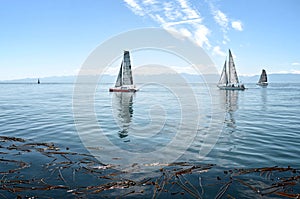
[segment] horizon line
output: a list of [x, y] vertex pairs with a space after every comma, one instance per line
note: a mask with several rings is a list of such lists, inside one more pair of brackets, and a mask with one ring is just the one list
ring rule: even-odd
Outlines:
[[[53, 75], [53, 76], [35, 77], [24, 77], [9, 79], [0, 79], [0, 81], [11, 81], [35, 79], [53, 78], [59, 78], [76, 77], [80, 75]], [[268, 73], [268, 77], [270, 75], [300, 75], [300, 73], [294, 72], [275, 72], [273, 73]], [[241, 77], [249, 77], [260, 76], [260, 74], [242, 74], [237, 76]], [[199, 74], [185, 73], [180, 73], [178, 74], [183, 74], [195, 76], [198, 76]], [[155, 76], [164, 75], [164, 73], [159, 73], [161, 74], [149, 74], [150, 77], [150, 75]], [[113, 77], [117, 75], [103, 74], [101, 75], [104, 76], [111, 76]], [[95, 76], [98, 74], [91, 74], [89, 75], [83, 75], [86, 76]], [[219, 74], [201, 74], [202, 75], [221, 75]], [[136, 74], [133, 76], [144, 76], [141, 74]], [[169, 75], [173, 73], [168, 74]], [[176, 74], [175, 72], [174, 74]]]

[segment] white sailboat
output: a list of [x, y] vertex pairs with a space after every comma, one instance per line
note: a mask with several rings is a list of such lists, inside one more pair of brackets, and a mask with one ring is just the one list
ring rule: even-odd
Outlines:
[[124, 55], [123, 58], [119, 72], [116, 82], [115, 87], [109, 89], [110, 92], [135, 92], [139, 89], [136, 89], [134, 83], [133, 85], [133, 80], [131, 68], [130, 58], [129, 51], [124, 51]]
[[262, 72], [259, 80], [257, 84], [257, 85], [262, 86], [267, 86], [268, 84], [266, 71], [263, 69], [262, 68]]
[[240, 84], [238, 78], [234, 62], [231, 52], [229, 48], [229, 58], [228, 65], [226, 59], [225, 61], [221, 76], [218, 85], [218, 87], [223, 90], [245, 90], [245, 86], [242, 84]]

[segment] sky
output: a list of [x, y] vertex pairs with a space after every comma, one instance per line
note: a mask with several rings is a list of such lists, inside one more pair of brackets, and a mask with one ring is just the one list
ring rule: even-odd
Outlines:
[[76, 75], [80, 67], [91, 52], [100, 44], [110, 38], [123, 32], [135, 29], [149, 27], [159, 27], [177, 32], [188, 37], [202, 47], [211, 58], [220, 72], [229, 49], [233, 52], [236, 66], [239, 75], [255, 75], [260, 74], [262, 68], [266, 69], [268, 73], [300, 73], [300, 2], [296, 0], [166, 0], [37, 0], [0, 0], [0, 80], [54, 76]]

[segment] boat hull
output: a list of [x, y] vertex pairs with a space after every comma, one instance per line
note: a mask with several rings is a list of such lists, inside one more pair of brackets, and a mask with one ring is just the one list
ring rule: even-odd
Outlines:
[[218, 86], [219, 89], [224, 90], [245, 90], [245, 87], [243, 86], [233, 86], [235, 87], [229, 86]]
[[261, 83], [257, 83], [257, 85], [264, 87], [268, 86], [268, 83], [267, 82], [263, 82]]
[[109, 92], [135, 92], [139, 90], [135, 88], [128, 88], [124, 87], [126, 88], [122, 87], [115, 87], [113, 88], [109, 88]]

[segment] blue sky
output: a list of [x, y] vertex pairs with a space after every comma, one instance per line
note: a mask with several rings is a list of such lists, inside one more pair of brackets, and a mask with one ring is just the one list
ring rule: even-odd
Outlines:
[[205, 50], [215, 63], [220, 72], [229, 47], [234, 55], [237, 68], [239, 74], [259, 74], [262, 68], [266, 69], [268, 73], [300, 73], [300, 38], [299, 34], [300, 24], [300, 2], [296, 0], [199, 0], [76, 0], [0, 0], [0, 80], [24, 78], [29, 77], [38, 77], [68, 75], [74, 75], [92, 50], [109, 38], [122, 32], [138, 28], [149, 27], [160, 27], [179, 32], [189, 37]]

